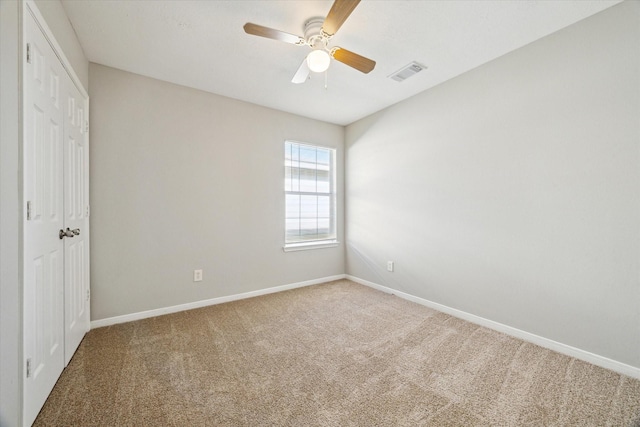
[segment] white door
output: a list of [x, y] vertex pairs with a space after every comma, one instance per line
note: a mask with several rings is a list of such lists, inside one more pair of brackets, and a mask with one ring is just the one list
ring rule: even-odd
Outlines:
[[23, 395], [23, 424], [28, 426], [32, 424], [60, 375], [89, 328], [89, 278], [88, 159], [88, 98], [74, 84], [33, 15], [32, 3], [25, 3], [24, 28], [25, 58], [23, 72], [23, 194], [26, 205], [23, 231], [24, 253], [24, 327], [23, 331], [25, 364]]
[[88, 103], [70, 79], [65, 87], [66, 111], [64, 122], [64, 227], [71, 232], [70, 236], [64, 238], [65, 270], [64, 284], [65, 306], [65, 365], [66, 367], [85, 334], [90, 329], [89, 308], [89, 245], [88, 234], [89, 230], [88, 211], [88, 162], [87, 113]]
[[63, 205], [63, 101], [61, 97], [61, 83], [66, 75], [57, 57], [30, 14], [25, 12], [24, 19], [25, 42], [28, 46], [23, 71], [23, 117], [24, 123], [23, 146], [24, 177], [23, 194], [26, 205], [23, 230], [24, 254], [23, 278], [24, 286], [24, 354], [25, 358], [23, 398], [24, 412], [23, 423], [30, 426], [64, 368], [63, 290], [64, 244], [58, 235], [64, 224]]

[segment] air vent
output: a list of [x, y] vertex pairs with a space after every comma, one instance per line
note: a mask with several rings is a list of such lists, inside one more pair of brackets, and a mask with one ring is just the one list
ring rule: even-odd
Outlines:
[[424, 69], [428, 68], [427, 67], [417, 63], [418, 62], [413, 62], [394, 73], [388, 76], [390, 78], [396, 81], [401, 82], [411, 77]]

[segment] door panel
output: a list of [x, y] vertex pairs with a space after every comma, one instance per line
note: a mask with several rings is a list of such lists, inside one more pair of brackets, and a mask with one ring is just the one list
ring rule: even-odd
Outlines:
[[23, 226], [24, 256], [24, 354], [25, 358], [24, 385], [24, 424], [28, 425], [32, 423], [63, 369], [64, 363], [63, 291], [64, 247], [57, 234], [63, 226], [63, 163], [62, 150], [64, 113], [60, 107], [60, 78], [66, 74], [55, 54], [30, 14], [25, 12], [24, 19], [25, 42], [29, 44], [29, 61], [25, 61], [23, 70], [24, 86], [23, 118], [24, 122], [23, 148], [24, 170], [24, 199], [27, 204]]
[[89, 232], [88, 209], [88, 140], [86, 132], [85, 114], [87, 103], [75, 86], [69, 81], [66, 87], [67, 98], [64, 128], [65, 187], [64, 191], [65, 209], [65, 227], [78, 232], [73, 238], [64, 238], [65, 252], [65, 365], [68, 363], [90, 326], [89, 311], [89, 272], [88, 268], [89, 256], [88, 236]]

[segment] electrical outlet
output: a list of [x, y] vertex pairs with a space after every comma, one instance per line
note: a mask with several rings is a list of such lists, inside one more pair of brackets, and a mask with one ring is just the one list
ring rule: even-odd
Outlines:
[[203, 270], [201, 269], [196, 269], [198, 270], [194, 270], [193, 279], [194, 282], [198, 282], [203, 280]]
[[387, 271], [392, 272], [394, 271], [394, 262], [392, 261], [387, 261]]

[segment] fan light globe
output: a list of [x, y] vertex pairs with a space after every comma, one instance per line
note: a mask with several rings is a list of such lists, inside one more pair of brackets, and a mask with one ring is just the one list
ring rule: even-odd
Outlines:
[[310, 70], [314, 72], [323, 72], [327, 70], [330, 64], [330, 56], [326, 51], [318, 49], [311, 52], [307, 57], [307, 63]]

